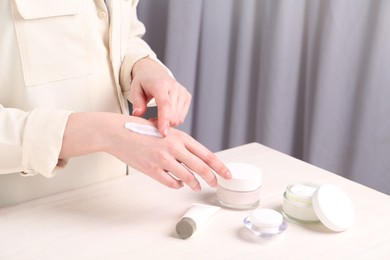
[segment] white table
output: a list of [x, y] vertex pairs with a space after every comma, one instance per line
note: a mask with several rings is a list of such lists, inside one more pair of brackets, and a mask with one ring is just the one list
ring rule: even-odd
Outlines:
[[250, 211], [238, 211], [220, 210], [192, 237], [186, 240], [179, 239], [175, 233], [175, 225], [192, 203], [197, 202], [214, 204], [215, 190], [204, 185], [202, 191], [197, 194], [186, 187], [178, 191], [166, 188], [145, 175], [137, 173], [96, 185], [40, 199], [15, 206], [0, 209], [0, 259], [214, 259], [386, 259], [390, 259], [390, 197], [386, 195], [256, 143], [253, 143], [216, 153], [226, 162], [243, 162], [255, 164], [263, 169], [263, 181], [261, 206], [280, 210], [283, 192], [288, 184], [298, 181], [305, 181], [336, 184], [348, 194], [356, 207], [357, 218], [354, 226], [346, 232], [337, 233], [329, 231], [321, 224], [303, 225], [289, 223], [288, 229], [275, 239], [265, 240], [255, 239], [242, 225], [243, 218], [250, 214]]

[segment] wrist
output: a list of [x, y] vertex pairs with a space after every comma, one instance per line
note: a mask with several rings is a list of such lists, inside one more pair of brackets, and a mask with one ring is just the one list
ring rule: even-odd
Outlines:
[[108, 145], [106, 136], [109, 132], [108, 127], [109, 123], [107, 121], [109, 113], [82, 112], [80, 113], [74, 113], [69, 116], [63, 137], [63, 141], [60, 154], [60, 158], [68, 158], [92, 153], [104, 151]]

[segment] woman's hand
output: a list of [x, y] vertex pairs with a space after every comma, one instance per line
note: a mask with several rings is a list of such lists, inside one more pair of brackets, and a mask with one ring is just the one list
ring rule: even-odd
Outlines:
[[158, 112], [158, 129], [164, 137], [168, 134], [168, 130], [170, 126], [176, 126], [183, 123], [189, 109], [191, 101], [191, 94], [171, 76], [168, 73], [167, 69], [160, 64], [153, 60], [148, 58], [143, 58], [136, 62], [132, 71], [132, 78], [133, 78], [130, 91], [130, 101], [133, 105], [133, 110], [132, 115], [137, 116], [142, 116], [146, 111], [148, 102], [153, 98], [155, 98]]
[[227, 168], [212, 152], [188, 135], [181, 131], [171, 128], [169, 135], [162, 138], [151, 136], [140, 135], [129, 130], [124, 127], [126, 122], [132, 122], [144, 124], [153, 125], [150, 121], [137, 117], [108, 113], [74, 113], [69, 118], [65, 131], [63, 144], [60, 156], [60, 158], [67, 158], [84, 154], [101, 151], [108, 152], [132, 167], [148, 175], [164, 185], [173, 188], [181, 188], [185, 184], [195, 191], [199, 191], [201, 187], [197, 178], [199, 176], [205, 180], [210, 186], [215, 187], [217, 182], [214, 172], [227, 179], [231, 178], [231, 174]]

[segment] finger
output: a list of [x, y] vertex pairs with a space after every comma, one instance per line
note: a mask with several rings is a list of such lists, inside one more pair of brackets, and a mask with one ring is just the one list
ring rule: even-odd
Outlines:
[[[176, 113], [174, 120], [174, 126], [179, 125], [183, 123], [188, 113], [191, 102], [191, 94], [185, 88], [180, 85], [180, 94], [177, 95], [175, 111]], [[171, 125], [173, 125], [172, 123], [171, 121]]]
[[205, 163], [219, 175], [224, 178], [229, 180], [232, 176], [229, 170], [219, 158], [213, 153], [194, 139], [190, 137], [190, 140], [186, 143], [186, 147], [188, 151], [192, 153], [202, 160]]
[[133, 82], [130, 94], [130, 103], [131, 101], [133, 107], [132, 114], [132, 115], [137, 116], [142, 116], [145, 114], [147, 107], [147, 103], [148, 101], [146, 96], [144, 92], [137, 82]]
[[171, 102], [168, 94], [164, 95], [160, 95], [159, 97], [155, 97], [157, 106], [158, 115], [158, 128], [161, 133], [164, 137], [168, 135], [168, 130], [170, 125], [170, 121], [169, 117], [172, 109], [171, 108]]
[[215, 175], [212, 169], [202, 160], [198, 157], [188, 151], [180, 153], [180, 154], [178, 158], [184, 165], [201, 177], [212, 187], [216, 187], [217, 185], [217, 180]]
[[188, 113], [190, 107], [191, 101], [191, 99], [186, 99], [182, 105], [182, 108], [178, 111], [181, 111], [179, 124], [182, 124], [184, 121]]
[[183, 182], [180, 180], [175, 178], [167, 172], [163, 170], [159, 171], [157, 173], [151, 174], [145, 173], [160, 183], [170, 188], [177, 189], [179, 189], [183, 187]]
[[182, 115], [183, 103], [182, 98], [178, 92], [172, 92], [168, 95], [170, 95], [171, 105], [171, 109], [169, 117], [169, 122], [170, 126], [175, 126], [179, 125], [182, 119], [181, 116]]
[[176, 161], [175, 163], [171, 163], [169, 166], [169, 170], [168, 171], [178, 179], [185, 183], [187, 185], [193, 190], [196, 191], [200, 191], [200, 184], [192, 172], [190, 171], [183, 165], [179, 162]]

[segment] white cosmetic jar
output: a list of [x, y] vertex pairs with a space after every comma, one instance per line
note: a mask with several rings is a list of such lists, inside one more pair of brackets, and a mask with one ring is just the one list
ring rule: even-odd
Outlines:
[[218, 177], [217, 198], [217, 203], [222, 207], [229, 209], [242, 210], [253, 209], [258, 207], [260, 200], [260, 189], [262, 185], [262, 173], [261, 169], [253, 165], [244, 163], [227, 163], [226, 165], [232, 174], [232, 178], [228, 180]]

